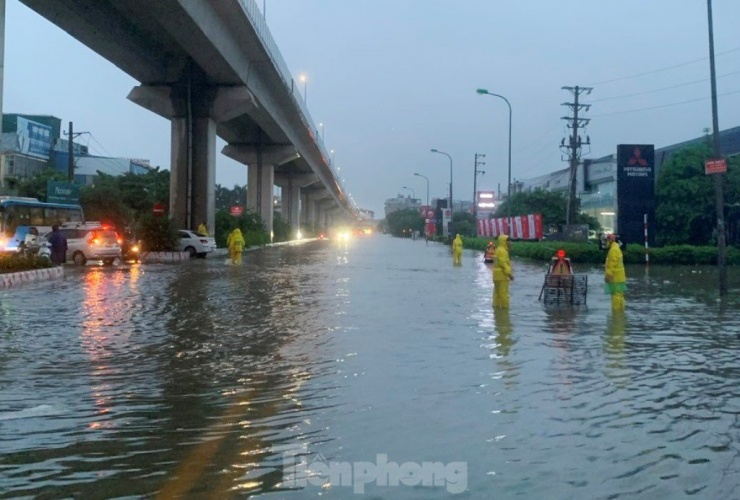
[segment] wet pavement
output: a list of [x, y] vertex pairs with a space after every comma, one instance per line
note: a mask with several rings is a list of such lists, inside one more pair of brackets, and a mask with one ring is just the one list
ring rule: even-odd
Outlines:
[[448, 247], [377, 235], [346, 242], [317, 242], [247, 252], [243, 267], [232, 267], [219, 257], [176, 265], [69, 268], [64, 280], [0, 291], [0, 498], [233, 498], [259, 494], [267, 498], [348, 498], [363, 491], [368, 498], [499, 498], [740, 498], [740, 392], [737, 382], [740, 371], [740, 271], [730, 269], [731, 298], [722, 304], [716, 300], [716, 277], [712, 268], [628, 268], [627, 313], [612, 316], [598, 267], [583, 269], [590, 286], [586, 307], [545, 307], [538, 301], [545, 265], [515, 260], [510, 312], [493, 314], [491, 272], [478, 252], [464, 251], [462, 267], [453, 267]]

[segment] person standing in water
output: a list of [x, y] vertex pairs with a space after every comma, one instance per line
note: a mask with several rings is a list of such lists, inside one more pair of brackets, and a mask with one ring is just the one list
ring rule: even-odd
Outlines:
[[500, 235], [497, 240], [495, 255], [493, 266], [493, 281], [494, 285], [493, 304], [493, 308], [503, 308], [508, 309], [510, 301], [509, 294], [509, 282], [514, 280], [509, 254], [511, 243], [507, 235]]

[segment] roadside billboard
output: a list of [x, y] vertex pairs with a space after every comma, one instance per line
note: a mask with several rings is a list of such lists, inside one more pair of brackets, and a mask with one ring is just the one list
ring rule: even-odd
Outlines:
[[20, 154], [47, 160], [50, 158], [52, 130], [50, 126], [35, 122], [19, 116], [17, 119], [17, 147]]
[[[655, 217], [655, 194], [654, 145], [631, 145], [618, 145], [617, 154], [617, 226], [616, 231], [620, 236], [621, 241], [628, 243], [644, 243], [644, 215], [647, 214], [649, 223], [654, 225]], [[653, 247], [655, 231], [649, 231], [649, 245]]]
[[73, 183], [48, 180], [47, 183], [47, 202], [51, 203], [74, 204], [79, 204], [79, 185]]
[[496, 195], [494, 191], [478, 191], [476, 195], [477, 213], [479, 218], [488, 219], [490, 214], [495, 212], [496, 208]]

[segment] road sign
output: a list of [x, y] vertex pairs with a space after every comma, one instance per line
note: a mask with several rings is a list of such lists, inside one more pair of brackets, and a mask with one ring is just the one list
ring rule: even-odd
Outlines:
[[708, 175], [726, 173], [727, 169], [726, 160], [724, 159], [718, 159], [714, 160], [705, 160], [705, 174]]
[[161, 203], [155, 203], [153, 207], [153, 215], [157, 217], [164, 216], [165, 212], [165, 205]]
[[230, 214], [233, 216], [238, 217], [242, 215], [244, 210], [244, 207], [240, 205], [234, 205], [230, 207]]

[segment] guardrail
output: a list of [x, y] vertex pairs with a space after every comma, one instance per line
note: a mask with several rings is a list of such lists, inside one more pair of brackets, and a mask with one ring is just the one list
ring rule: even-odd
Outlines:
[[305, 96], [301, 96], [290, 71], [269, 30], [263, 13], [257, 4], [256, 0], [240, 0], [251, 24], [262, 43], [264, 48], [271, 58], [287, 89], [292, 96], [295, 103], [301, 112], [304, 123], [320, 150], [324, 160], [332, 172], [341, 190], [346, 191], [336, 170], [330, 155], [325, 146], [317, 127], [310, 114], [305, 103]]

